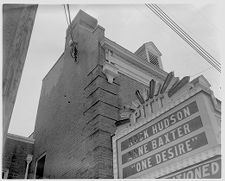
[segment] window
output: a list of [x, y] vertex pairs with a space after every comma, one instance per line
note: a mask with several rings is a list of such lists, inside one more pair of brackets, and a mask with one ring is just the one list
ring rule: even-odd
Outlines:
[[150, 63], [151, 63], [159, 67], [158, 57], [149, 52], [148, 51], [149, 59]]
[[36, 179], [42, 179], [44, 175], [44, 168], [46, 156], [46, 154], [45, 154], [40, 157], [39, 158], [36, 163], [35, 176]]

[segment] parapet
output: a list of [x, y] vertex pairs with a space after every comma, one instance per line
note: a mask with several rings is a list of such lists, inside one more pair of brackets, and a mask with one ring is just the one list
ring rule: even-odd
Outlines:
[[96, 19], [93, 17], [84, 12], [85, 11], [80, 10], [79, 11], [76, 16], [71, 23], [71, 27], [73, 27], [77, 25], [78, 24], [84, 27], [93, 31], [96, 27], [97, 27], [98, 23], [97, 19]]

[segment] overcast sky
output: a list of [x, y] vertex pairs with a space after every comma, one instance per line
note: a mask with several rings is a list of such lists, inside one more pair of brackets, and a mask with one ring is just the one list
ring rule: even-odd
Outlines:
[[[158, 48], [162, 54], [162, 62], [165, 72], [175, 71], [175, 76], [182, 78], [183, 76], [190, 75], [192, 79], [200, 75], [200, 71], [205, 76], [210, 83], [217, 98], [221, 99], [220, 74], [213, 68], [185, 42], [163, 22], [144, 5], [70, 5], [72, 18], [74, 18], [80, 8], [98, 20], [98, 24], [105, 28], [105, 36], [119, 44], [134, 53], [144, 42], [152, 41]], [[65, 34], [67, 26], [64, 10], [62, 5], [39, 5], [37, 12], [26, 60], [11, 121], [9, 129], [10, 133], [16, 134], [24, 136], [28, 136], [33, 132], [34, 128], [41, 88], [42, 80], [47, 73], [57, 60], [64, 50], [65, 38]], [[215, 58], [220, 61], [220, 54], [218, 48], [218, 27], [216, 19], [217, 6], [211, 4], [165, 5], [167, 4], [159, 5], [162, 9], [179, 25]]]

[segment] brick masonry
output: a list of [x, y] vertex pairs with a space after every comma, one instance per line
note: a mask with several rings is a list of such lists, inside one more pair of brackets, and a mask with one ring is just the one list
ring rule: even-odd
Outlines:
[[5, 148], [3, 156], [3, 166], [2, 164], [3, 169], [9, 169], [8, 178], [17, 179], [24, 179], [25, 175], [26, 167], [26, 158], [28, 154], [33, 154], [33, 144], [24, 142], [9, 138], [7, 138], [6, 141]]
[[2, 8], [3, 10], [3, 65], [3, 87], [2, 91], [3, 95], [3, 148], [5, 142], [12, 113], [14, 106], [19, 85], [25, 61], [30, 39], [32, 31], [37, 9], [38, 5], [11, 4], [3, 4]]
[[[35, 173], [35, 161], [44, 153], [46, 153], [46, 159], [44, 169], [44, 178], [113, 178], [113, 155], [111, 137], [115, 132], [116, 128], [115, 123], [119, 118], [119, 111], [122, 105], [131, 101], [134, 97], [134, 93], [137, 88], [144, 87], [139, 83], [121, 74], [111, 85], [108, 81], [106, 77], [102, 72], [105, 56], [104, 49], [100, 46], [100, 42], [104, 36], [104, 29], [97, 25], [97, 21], [93, 18], [81, 11], [80, 11], [70, 27], [68, 28], [64, 53], [43, 80], [42, 88], [37, 115], [34, 136], [35, 141], [34, 148], [34, 161], [32, 164], [31, 175]], [[70, 30], [72, 30], [73, 39], [78, 43], [78, 63], [71, 57], [69, 51]]]

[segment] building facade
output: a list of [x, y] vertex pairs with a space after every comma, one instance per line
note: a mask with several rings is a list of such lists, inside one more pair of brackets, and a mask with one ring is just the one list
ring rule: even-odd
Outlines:
[[6, 139], [11, 117], [13, 110], [16, 98], [18, 88], [21, 80], [22, 72], [26, 57], [29, 45], [31, 35], [38, 5], [11, 4], [4, 4], [2, 10], [3, 8], [3, 87], [2, 91], [3, 95], [3, 149]]
[[[129, 122], [122, 120], [117, 128], [115, 136], [113, 137], [114, 163], [114, 178], [173, 178], [182, 179], [221, 178], [221, 102], [214, 97], [207, 80], [201, 76], [189, 82], [186, 77], [179, 81], [174, 83], [174, 77], [169, 74], [160, 90], [154, 89], [154, 83], [150, 84], [149, 98], [142, 92], [143, 103], [139, 97], [137, 97], [137, 106], [131, 111], [127, 111]], [[126, 107], [136, 106], [133, 104]]]
[[[174, 97], [183, 97], [183, 92], [187, 93], [192, 84], [202, 86], [204, 86], [207, 82], [204, 78], [193, 80], [191, 85], [186, 78], [180, 81], [173, 73], [168, 73], [163, 70], [162, 62], [161, 58], [162, 54], [152, 42], [145, 43], [134, 53], [122, 47], [105, 36], [103, 27], [98, 24], [97, 20], [80, 10], [79, 12], [67, 30], [65, 48], [64, 52], [43, 80], [36, 120], [35, 129], [33, 135], [34, 140], [33, 151], [33, 156], [29, 171], [28, 178], [49, 178], [53, 179], [78, 178], [129, 178], [133, 176], [130, 171], [123, 174], [121, 170], [125, 168], [120, 162], [121, 154], [119, 148], [119, 143], [121, 143], [121, 137], [129, 137], [130, 130], [134, 130], [139, 129], [140, 125], [148, 122], [155, 117], [148, 118], [152, 113], [145, 117], [142, 109], [147, 99], [152, 100], [156, 93], [162, 96], [167, 95], [167, 87], [175, 86], [170, 94]], [[154, 104], [154, 114], [162, 112], [163, 108], [176, 106], [174, 98], [160, 98], [156, 99], [165, 105], [159, 107]], [[151, 171], [146, 168], [135, 178], [142, 178]], [[220, 113], [218, 110], [218, 123], [220, 118]], [[169, 177], [171, 172], [164, 173]], [[141, 158], [135, 158], [133, 162]], [[148, 156], [147, 152], [144, 157]], [[162, 175], [157, 175], [158, 178]]]
[[6, 139], [5, 150], [3, 154], [2, 167], [2, 178], [7, 179], [25, 179], [32, 176], [29, 175], [30, 169], [30, 164], [32, 160], [33, 155], [33, 151], [34, 139], [31, 137], [28, 138], [8, 133]]

